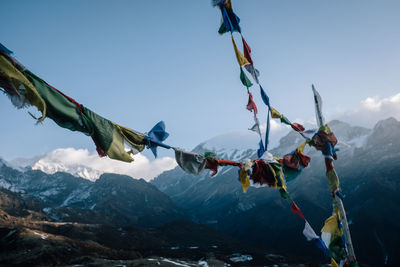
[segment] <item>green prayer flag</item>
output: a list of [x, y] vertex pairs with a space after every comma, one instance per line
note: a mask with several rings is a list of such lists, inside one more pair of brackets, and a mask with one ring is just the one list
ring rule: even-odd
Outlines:
[[283, 115], [282, 115], [281, 119], [280, 119], [282, 123], [284, 123], [290, 125], [291, 123], [288, 118]]
[[243, 85], [247, 87], [248, 88], [252, 86], [253, 84], [251, 82], [245, 74], [242, 68], [240, 68], [240, 79]]
[[[144, 150], [145, 144], [145, 137], [125, 127], [115, 124], [109, 120], [102, 117], [84, 106], [77, 103], [50, 86], [44, 81], [26, 69], [23, 73], [28, 80], [34, 85], [39, 94], [43, 99], [47, 107], [47, 117], [49, 117], [61, 127], [66, 128], [72, 131], [79, 131], [87, 135], [92, 137], [95, 142], [97, 147], [102, 149], [110, 158], [127, 162], [134, 161], [130, 154]], [[131, 146], [132, 150], [125, 152], [125, 141]]]
[[46, 105], [47, 111], [47, 117], [51, 118], [55, 122], [61, 127], [66, 128], [72, 131], [79, 131], [87, 135], [93, 135], [93, 130], [89, 124], [84, 123], [79, 109], [76, 104], [67, 99], [66, 97], [56, 90], [52, 88], [44, 81], [28, 70], [23, 71], [23, 73], [26, 78], [32, 83], [44, 101]]
[[220, 27], [218, 31], [219, 34], [221, 35], [227, 32], [227, 30], [223, 21], [221, 21], [221, 23]]
[[281, 188], [280, 187], [279, 192], [280, 194], [283, 199], [291, 200], [291, 198], [289, 194], [285, 189]]
[[115, 124], [109, 120], [102, 117], [97, 114], [89, 109], [82, 107], [82, 112], [84, 116], [87, 121], [85, 122], [91, 125], [93, 129], [93, 137], [97, 142], [100, 147], [105, 150], [106, 153], [110, 158], [127, 162], [133, 161], [133, 159], [129, 154], [135, 151], [125, 151], [124, 141], [127, 141], [134, 149], [138, 151], [142, 151], [145, 147], [144, 142], [144, 136], [141, 136], [126, 128]]
[[204, 155], [205, 158], [215, 158], [216, 157], [216, 153], [212, 152], [205, 152]]

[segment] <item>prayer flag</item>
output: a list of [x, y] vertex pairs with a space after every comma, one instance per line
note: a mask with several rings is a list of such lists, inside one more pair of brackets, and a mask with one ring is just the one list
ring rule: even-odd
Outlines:
[[240, 79], [243, 85], [247, 87], [248, 88], [252, 86], [253, 84], [251, 82], [245, 74], [242, 68], [240, 68]]
[[250, 91], [248, 94], [249, 96], [248, 103], [246, 107], [250, 112], [253, 111], [255, 116], [258, 112], [256, 105], [253, 100], [252, 94]]
[[237, 46], [234, 40], [233, 35], [231, 35], [231, 37], [235, 53], [237, 60], [239, 65], [242, 66], [250, 64], [248, 61], [243, 55], [237, 47]]
[[16, 107], [21, 108], [27, 105], [27, 104], [35, 106], [42, 114], [41, 118], [38, 119], [38, 121], [42, 121], [46, 116], [46, 104], [33, 84], [11, 63], [2, 55], [0, 55], [0, 87], [4, 88], [6, 93], [10, 98]]
[[293, 200], [292, 202], [291, 209], [293, 213], [299, 215], [302, 219], [306, 220], [301, 211], [298, 207], [297, 205]]
[[192, 174], [197, 175], [201, 173], [204, 169], [206, 164], [206, 160], [203, 156], [196, 153], [188, 152], [182, 150], [177, 148], [174, 148], [175, 152], [175, 158], [179, 166], [185, 171]]
[[242, 35], [242, 39], [244, 54], [244, 56], [251, 65], [253, 65], [253, 61], [251, 57], [251, 49], [249, 45], [248, 45], [243, 36]]
[[325, 124], [324, 122], [324, 118], [322, 114], [322, 99], [321, 97], [315, 88], [313, 84], [312, 86], [312, 90], [313, 90], [315, 104], [316, 120], [319, 127], [321, 127]]
[[307, 241], [310, 241], [315, 239], [319, 239], [318, 234], [317, 236], [315, 232], [312, 228], [308, 222], [309, 221], [305, 221], [305, 226], [303, 231], [303, 235], [306, 237]]
[[270, 111], [272, 119], [273, 118], [280, 118], [278, 119], [282, 118], [282, 116], [277, 110], [272, 107], [270, 107]]

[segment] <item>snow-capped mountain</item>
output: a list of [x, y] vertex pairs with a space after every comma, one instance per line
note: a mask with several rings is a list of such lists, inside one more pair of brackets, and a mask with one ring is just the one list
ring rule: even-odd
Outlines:
[[[356, 254], [361, 261], [379, 264], [384, 257], [388, 257], [391, 263], [400, 263], [400, 259], [396, 254], [397, 240], [394, 236], [400, 236], [400, 229], [398, 207], [400, 203], [400, 179], [398, 168], [400, 161], [400, 122], [392, 118], [378, 122], [372, 130], [335, 120], [328, 123], [338, 139], [338, 159], [335, 163], [343, 191], [347, 196], [344, 200], [356, 250]], [[309, 255], [316, 258], [323, 256], [303, 239], [301, 232], [304, 226], [302, 221], [297, 219], [291, 212], [287, 202], [281, 199], [277, 190], [270, 188], [250, 188], [244, 195], [238, 180], [238, 168], [227, 166], [219, 168], [218, 174], [211, 179], [208, 170], [197, 176], [190, 175], [177, 168], [163, 173], [151, 182], [170, 197], [174, 203], [190, 214], [195, 222], [208, 224], [221, 231], [247, 241], [255, 242], [268, 248], [289, 253], [299, 252], [300, 256]], [[312, 159], [309, 166], [287, 188], [300, 207], [310, 223], [317, 232], [324, 220], [331, 215], [331, 199], [325, 172], [324, 159], [321, 152], [307, 146], [305, 151]], [[256, 150], [236, 150], [222, 142], [218, 144], [218, 139], [211, 139], [195, 148], [195, 152], [216, 151], [217, 156], [239, 161], [246, 157], [255, 157]], [[269, 151], [275, 156], [282, 156], [292, 151], [305, 140], [297, 133], [292, 131], [280, 139], [279, 146]], [[386, 231], [386, 225], [391, 225], [390, 231]]]
[[177, 165], [174, 158], [168, 157], [158, 158], [152, 161], [140, 153], [133, 156], [135, 161], [132, 163], [127, 163], [106, 158], [100, 158], [96, 152], [90, 152], [85, 149], [61, 148], [52, 151], [44, 155], [26, 159], [19, 158], [11, 161], [6, 164], [21, 171], [31, 170], [40, 170], [51, 175], [57, 172], [63, 172], [92, 181], [96, 180], [104, 173], [114, 173], [128, 175], [134, 178], [149, 180], [166, 170], [170, 170]]

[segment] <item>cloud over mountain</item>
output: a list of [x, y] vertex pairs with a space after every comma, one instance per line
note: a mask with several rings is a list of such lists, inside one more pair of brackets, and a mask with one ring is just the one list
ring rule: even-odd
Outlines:
[[103, 173], [113, 173], [129, 175], [135, 178], [142, 178], [146, 180], [150, 180], [164, 171], [172, 169], [177, 165], [174, 158], [166, 157], [158, 158], [152, 161], [143, 155], [139, 154], [133, 156], [135, 162], [131, 163], [127, 163], [106, 158], [100, 158], [96, 152], [90, 152], [86, 149], [62, 148], [52, 151], [41, 158], [32, 165], [32, 169], [37, 169], [49, 173], [53, 173], [61, 171], [66, 172], [91, 180], [95, 180]]
[[354, 110], [341, 113], [333, 117], [350, 123], [366, 127], [371, 127], [378, 121], [389, 117], [393, 117], [400, 120], [400, 93], [386, 98], [374, 97], [369, 97], [361, 101], [357, 107]]

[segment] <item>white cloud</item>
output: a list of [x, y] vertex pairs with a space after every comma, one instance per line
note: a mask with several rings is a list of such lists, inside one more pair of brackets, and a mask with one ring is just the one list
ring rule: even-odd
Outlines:
[[110, 173], [125, 174], [138, 179], [142, 178], [148, 181], [165, 171], [175, 168], [177, 165], [175, 159], [170, 157], [163, 157], [150, 161], [148, 158], [141, 154], [137, 154], [133, 156], [135, 162], [127, 163], [110, 159], [105, 157], [101, 159], [95, 151], [91, 153], [86, 149], [60, 148], [49, 153], [33, 164], [32, 168], [41, 170], [47, 173], [54, 173], [58, 171], [66, 172], [91, 180], [95, 180], [103, 173]]
[[395, 95], [387, 98], [369, 97], [364, 100], [362, 100], [355, 110], [347, 111], [332, 117], [334, 118], [348, 122], [357, 125], [367, 127], [373, 127], [379, 120], [386, 119], [390, 117], [393, 117], [400, 120], [400, 93]]

